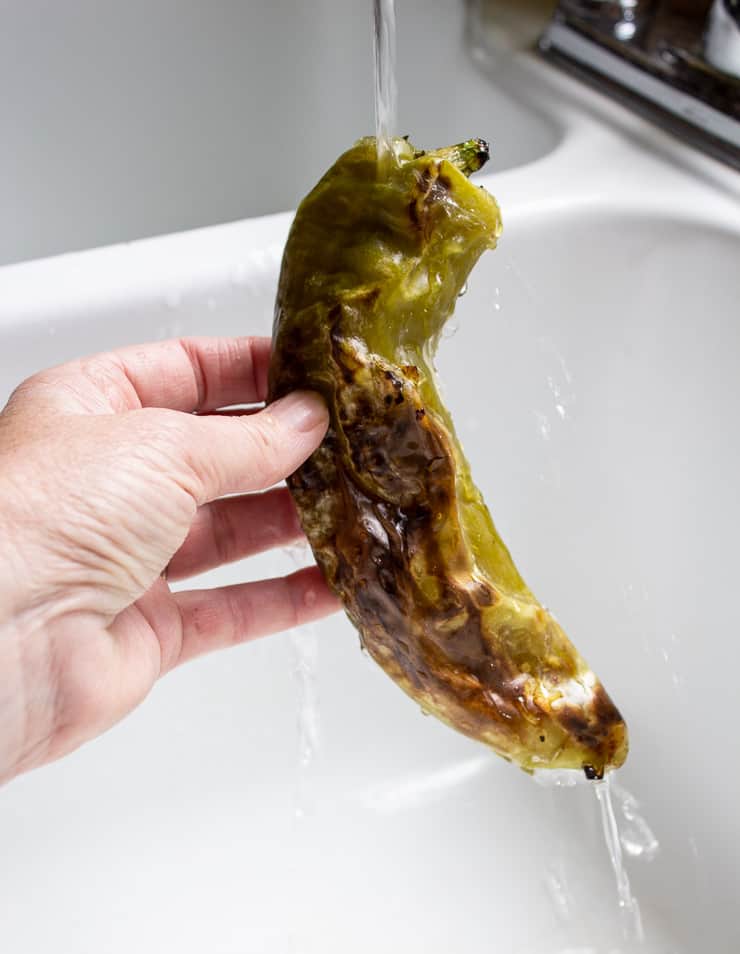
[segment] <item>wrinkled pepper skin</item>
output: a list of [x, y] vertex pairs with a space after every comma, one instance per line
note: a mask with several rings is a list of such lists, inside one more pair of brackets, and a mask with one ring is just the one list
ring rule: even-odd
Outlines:
[[481, 140], [422, 154], [404, 140], [394, 140], [394, 159], [379, 173], [375, 141], [368, 137], [344, 154], [300, 205], [287, 242], [277, 295], [270, 380], [270, 401], [296, 388], [320, 391], [329, 406], [331, 423], [323, 444], [288, 481], [304, 529], [326, 580], [342, 601], [368, 652], [390, 677], [425, 710], [529, 771], [542, 768], [581, 769], [592, 779], [623, 763], [627, 752], [627, 728], [614, 704], [551, 614], [537, 602], [519, 574], [474, 483], [448, 413], [437, 392], [431, 363], [441, 331], [472, 268], [484, 250], [494, 248], [502, 227], [495, 199], [466, 178], [487, 159], [487, 147]]

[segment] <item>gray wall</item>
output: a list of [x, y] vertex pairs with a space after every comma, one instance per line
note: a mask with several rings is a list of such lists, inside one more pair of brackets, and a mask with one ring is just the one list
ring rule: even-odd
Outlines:
[[[373, 126], [370, 0], [57, 0], [0, 0], [3, 27], [0, 36], [0, 264], [292, 208], [336, 155]], [[464, 14], [463, 0], [398, 0], [401, 132], [410, 132], [420, 144], [433, 145], [474, 135], [495, 139], [516, 111], [515, 103], [492, 87], [490, 99], [484, 97], [462, 42]], [[516, 136], [498, 142], [496, 169], [518, 163], [525, 148]], [[533, 136], [549, 143], [551, 131], [534, 123]]]

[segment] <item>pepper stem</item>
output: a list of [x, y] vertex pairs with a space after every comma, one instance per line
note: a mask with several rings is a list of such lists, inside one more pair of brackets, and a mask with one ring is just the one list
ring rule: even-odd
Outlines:
[[481, 139], [472, 139], [465, 142], [433, 151], [430, 154], [450, 162], [467, 176], [479, 170], [490, 159], [490, 151], [488, 143]]

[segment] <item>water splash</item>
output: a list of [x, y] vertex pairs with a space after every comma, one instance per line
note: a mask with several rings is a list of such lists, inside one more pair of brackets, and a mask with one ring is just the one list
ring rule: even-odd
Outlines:
[[659, 841], [640, 811], [640, 804], [634, 795], [612, 780], [611, 789], [618, 808], [617, 814], [621, 817], [618, 821], [620, 843], [623, 849], [628, 856], [646, 861], [653, 861], [660, 849]]
[[375, 78], [375, 119], [379, 162], [383, 161], [392, 154], [392, 138], [396, 124], [397, 104], [396, 65], [396, 25], [394, 0], [374, 0], [374, 56]]
[[573, 787], [577, 785], [585, 786], [593, 784], [585, 775], [582, 771], [574, 769], [536, 769], [532, 775], [534, 781], [543, 788], [550, 788]]
[[533, 413], [537, 421], [538, 430], [543, 440], [549, 440], [551, 435], [551, 425], [547, 415], [539, 411], [535, 410]]
[[613, 804], [611, 781], [608, 775], [604, 780], [594, 783], [594, 788], [601, 812], [602, 827], [616, 881], [618, 903], [622, 920], [622, 927], [625, 940], [643, 943], [645, 938], [639, 904], [632, 891], [628, 875], [624, 864], [621, 841]]

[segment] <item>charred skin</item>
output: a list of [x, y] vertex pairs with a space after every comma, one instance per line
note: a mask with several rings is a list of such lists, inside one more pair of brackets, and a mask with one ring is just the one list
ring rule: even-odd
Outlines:
[[288, 481], [305, 532], [328, 583], [340, 597], [368, 652], [393, 680], [425, 710], [529, 771], [541, 768], [574, 768], [595, 779], [623, 762], [627, 753], [627, 729], [617, 709], [551, 614], [538, 603], [518, 573], [474, 483], [448, 413], [436, 390], [431, 361], [442, 329], [476, 260], [500, 235], [500, 215], [493, 197], [466, 179], [488, 158], [486, 144], [476, 140], [438, 152], [421, 153], [401, 139], [394, 142], [395, 159], [379, 178], [375, 140], [365, 138], [343, 155], [300, 206], [285, 249], [276, 306], [270, 400], [298, 388], [320, 391], [329, 406], [331, 425], [322, 445]]

